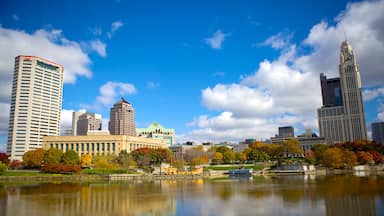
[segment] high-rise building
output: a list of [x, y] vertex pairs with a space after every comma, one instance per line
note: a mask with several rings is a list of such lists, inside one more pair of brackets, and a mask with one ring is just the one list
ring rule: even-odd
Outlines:
[[118, 102], [117, 101], [111, 109], [110, 112], [109, 130], [111, 135], [121, 135], [136, 136], [135, 118], [134, 114], [134, 110], [131, 104], [128, 102], [123, 98], [121, 98]]
[[102, 118], [100, 114], [91, 113], [87, 112], [79, 116], [77, 123], [77, 130], [76, 134], [79, 135], [86, 135], [90, 132], [97, 131], [101, 131], [102, 129]]
[[84, 112], [73, 112], [72, 115], [72, 135], [75, 136], [77, 135], [77, 123], [79, 119], [80, 116], [84, 114]]
[[10, 156], [12, 160], [21, 160], [24, 152], [42, 147], [42, 137], [49, 135], [60, 135], [60, 120], [62, 105], [63, 71], [63, 67], [58, 64], [42, 58], [34, 56], [24, 56], [22, 55], [15, 58], [10, 114], [8, 139], [7, 146], [7, 152]]
[[320, 77], [323, 101], [323, 106], [318, 109], [318, 116], [320, 135], [324, 137], [331, 142], [338, 142], [360, 140], [367, 140], [365, 121], [365, 117], [361, 89], [361, 83], [359, 67], [356, 61], [352, 47], [346, 40], [341, 44], [339, 70], [340, 78], [328, 79], [322, 73]]
[[294, 137], [294, 128], [291, 126], [286, 126], [284, 127], [280, 127], [278, 128], [279, 132], [279, 136], [282, 137]]
[[372, 130], [372, 139], [377, 143], [383, 144], [384, 146], [384, 122], [376, 122], [371, 124]]
[[163, 126], [156, 122], [154, 122], [146, 128], [137, 128], [136, 130], [137, 136], [142, 137], [150, 138], [155, 139], [164, 139], [168, 140], [168, 145], [171, 146], [175, 144], [176, 143], [175, 136], [175, 130], [172, 128], [164, 128]]

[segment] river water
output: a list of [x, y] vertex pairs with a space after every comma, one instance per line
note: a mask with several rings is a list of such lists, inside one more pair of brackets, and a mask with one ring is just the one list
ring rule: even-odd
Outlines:
[[384, 215], [384, 176], [374, 176], [362, 177], [342, 175], [322, 176], [313, 176], [294, 175], [290, 176], [266, 177], [254, 177], [253, 179], [179, 180], [145, 181], [85, 183], [46, 183], [15, 185], [0, 185], [0, 215], [11, 216], [50, 216], [55, 215], [88, 216], [147, 215], [235, 215], [326, 215], [330, 216], [349, 215], [361, 215], [365, 216], [378, 215]]

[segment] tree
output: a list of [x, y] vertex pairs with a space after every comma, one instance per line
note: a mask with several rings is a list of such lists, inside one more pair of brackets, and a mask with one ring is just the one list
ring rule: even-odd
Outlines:
[[247, 158], [245, 153], [241, 152], [236, 152], [235, 155], [235, 160], [241, 163], [244, 163], [245, 162]]
[[323, 162], [325, 166], [332, 168], [341, 168], [343, 167], [342, 152], [339, 148], [333, 147], [331, 148], [327, 148], [329, 149], [325, 150], [322, 157], [323, 157]]
[[350, 168], [356, 165], [357, 163], [357, 158], [356, 154], [352, 151], [345, 149], [343, 150], [342, 151], [342, 160], [344, 164], [345, 169], [346, 168]]
[[223, 155], [223, 162], [226, 163], [233, 163], [234, 159], [235, 161], [235, 156], [232, 150], [228, 151], [226, 151]]
[[14, 160], [9, 164], [9, 168], [12, 169], [20, 169], [22, 166], [22, 162], [18, 160]]
[[369, 152], [372, 156], [372, 157], [376, 164], [380, 163], [384, 161], [384, 159], [383, 154], [382, 156], [379, 152], [375, 151], [369, 151]]
[[292, 157], [296, 155], [303, 154], [303, 151], [298, 140], [296, 139], [289, 139], [291, 140], [284, 141], [282, 144], [282, 150], [287, 156], [291, 156]]
[[79, 163], [79, 157], [77, 153], [73, 150], [68, 150], [70, 151], [65, 152], [63, 155], [61, 160], [64, 164], [69, 165], [78, 165]]
[[51, 148], [46, 151], [44, 155], [44, 164], [57, 164], [61, 162], [61, 157], [62, 159], [63, 154], [62, 150], [55, 148]]
[[10, 161], [9, 158], [10, 155], [6, 154], [7, 153], [0, 152], [0, 162], [6, 165], [8, 165]]
[[212, 162], [216, 164], [218, 164], [222, 163], [223, 159], [223, 154], [219, 152], [215, 152], [213, 156]]
[[362, 164], [366, 164], [374, 162], [373, 159], [372, 155], [368, 152], [364, 151], [360, 151], [358, 152], [357, 153], [357, 158], [359, 163]]
[[23, 156], [23, 166], [27, 168], [40, 168], [43, 163], [44, 156], [45, 152], [46, 151], [40, 148], [39, 149], [31, 150], [26, 152]]
[[179, 170], [183, 170], [184, 168], [184, 162], [180, 160], [175, 160], [173, 163], [173, 167], [177, 168]]
[[315, 144], [312, 148], [312, 150], [314, 154], [315, 159], [319, 162], [318, 163], [322, 164], [323, 162], [323, 155], [325, 151], [329, 148], [328, 145], [322, 144]]
[[9, 167], [5, 164], [1, 162], [0, 163], [0, 174], [4, 173], [8, 168]]
[[82, 154], [81, 157], [80, 161], [81, 165], [81, 167], [91, 167], [92, 163], [92, 156], [89, 154]]
[[100, 169], [111, 169], [109, 170], [117, 169], [118, 167], [118, 165], [114, 163], [113, 162], [114, 156], [112, 155], [98, 155], [93, 157], [93, 163], [95, 167], [95, 168]]
[[172, 154], [170, 150], [168, 149], [162, 148], [158, 148], [160, 149], [151, 149], [150, 153], [151, 157], [151, 164], [159, 165], [160, 164], [163, 162], [170, 162], [171, 156]]
[[126, 150], [122, 150], [119, 154], [118, 159], [118, 161], [121, 167], [126, 169], [133, 168], [137, 167], [137, 164], [133, 159], [132, 155], [128, 154]]
[[219, 146], [216, 150], [216, 152], [218, 152], [224, 155], [224, 153], [228, 151], [233, 151], [231, 149], [225, 146]]
[[201, 157], [196, 157], [191, 160], [190, 165], [194, 166], [197, 165], [207, 164], [208, 162], [209, 161], [207, 156], [199, 156]]

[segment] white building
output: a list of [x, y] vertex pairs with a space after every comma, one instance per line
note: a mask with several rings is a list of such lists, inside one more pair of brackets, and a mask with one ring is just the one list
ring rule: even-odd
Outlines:
[[12, 160], [21, 160], [24, 152], [42, 147], [42, 137], [49, 135], [60, 135], [60, 120], [62, 105], [63, 71], [63, 67], [58, 64], [42, 58], [34, 56], [24, 56], [22, 55], [15, 58], [15, 65], [14, 69], [10, 115], [7, 148], [7, 152], [10, 156]]

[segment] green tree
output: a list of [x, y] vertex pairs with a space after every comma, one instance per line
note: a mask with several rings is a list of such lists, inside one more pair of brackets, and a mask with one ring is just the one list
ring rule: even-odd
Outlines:
[[319, 164], [323, 164], [323, 155], [325, 151], [329, 148], [329, 146], [324, 144], [316, 144], [311, 148], [313, 152], [315, 158]]
[[226, 151], [223, 155], [223, 162], [226, 163], [233, 163], [233, 162], [235, 159], [235, 155], [232, 150], [228, 150], [230, 151]]
[[95, 168], [100, 169], [108, 169], [112, 170], [114, 169], [118, 169], [118, 164], [113, 163], [114, 157], [113, 155], [97, 155], [93, 157], [93, 163]]
[[7, 165], [1, 162], [0, 163], [0, 175], [4, 173], [8, 168]]
[[57, 164], [61, 162], [61, 159], [63, 155], [63, 153], [60, 149], [54, 148], [52, 148], [45, 151], [44, 156], [44, 164]]
[[225, 146], [219, 146], [218, 148], [217, 146], [216, 152], [218, 152], [224, 155], [225, 152], [230, 151], [231, 151], [231, 149]]
[[128, 154], [126, 150], [122, 150], [119, 154], [118, 159], [118, 161], [121, 167], [126, 169], [133, 168], [137, 167], [137, 164], [133, 159], [132, 155]]
[[69, 165], [78, 165], [79, 163], [79, 157], [77, 153], [73, 150], [68, 150], [70, 151], [65, 152], [62, 157], [62, 160], [61, 160], [64, 164]]
[[40, 168], [43, 163], [44, 156], [45, 152], [46, 151], [40, 148], [39, 149], [31, 150], [26, 152], [23, 156], [23, 166], [26, 168]]

